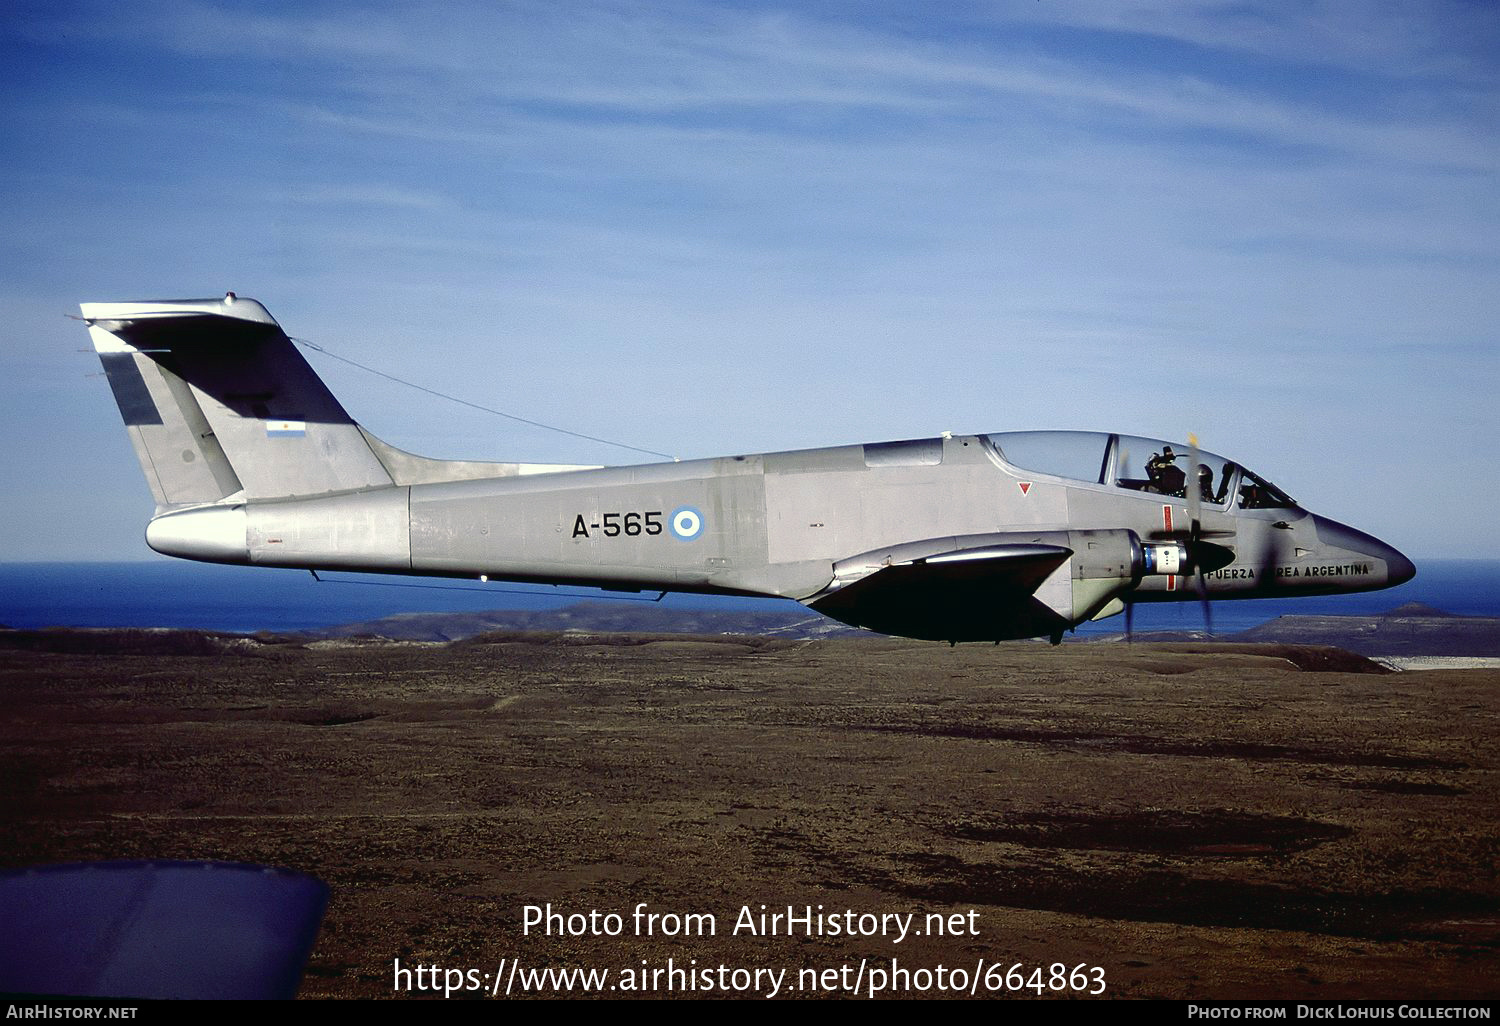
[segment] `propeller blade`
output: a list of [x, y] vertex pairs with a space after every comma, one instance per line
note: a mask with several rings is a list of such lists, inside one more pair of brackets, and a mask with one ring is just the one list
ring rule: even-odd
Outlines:
[[1190, 535], [1187, 547], [1195, 589], [1198, 595], [1207, 637], [1213, 638], [1211, 606], [1206, 578], [1206, 574], [1229, 564], [1234, 558], [1233, 552], [1223, 547], [1202, 540], [1204, 535], [1200, 514], [1204, 488], [1202, 477], [1206, 468], [1201, 461], [1197, 436], [1190, 432], [1188, 436], [1190, 453], [1189, 472], [1186, 491], [1190, 521]]
[[1275, 573], [1278, 554], [1276, 540], [1273, 533], [1267, 532], [1263, 537], [1254, 567], [1259, 590], [1268, 592], [1278, 590], [1281, 585], [1280, 579]]
[[1195, 536], [1191, 530], [1175, 529], [1171, 531], [1157, 530], [1147, 532], [1145, 536], [1152, 540], [1164, 540], [1189, 541], [1195, 538], [1234, 537], [1237, 533], [1232, 530], [1215, 529], [1211, 528], [1205, 529], [1200, 526], [1199, 530]]
[[1206, 635], [1210, 640], [1214, 637], [1210, 598], [1204, 573], [1200, 570], [1195, 576], [1194, 580], [1204, 621]]
[[1190, 522], [1195, 535], [1200, 529], [1201, 497], [1201, 488], [1199, 478], [1201, 463], [1196, 434], [1188, 434], [1190, 456], [1186, 487], [1186, 496]]

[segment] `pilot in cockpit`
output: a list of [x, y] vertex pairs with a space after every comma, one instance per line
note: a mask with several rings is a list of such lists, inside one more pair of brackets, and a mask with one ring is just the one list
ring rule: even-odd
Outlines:
[[1198, 488], [1202, 502], [1214, 503], [1218, 501], [1215, 494], [1213, 470], [1208, 466], [1200, 463], [1198, 467]]
[[1149, 489], [1163, 495], [1173, 495], [1181, 497], [1185, 495], [1186, 473], [1174, 464], [1178, 456], [1169, 445], [1164, 445], [1161, 453], [1153, 453], [1147, 462], [1145, 468], [1150, 484]]

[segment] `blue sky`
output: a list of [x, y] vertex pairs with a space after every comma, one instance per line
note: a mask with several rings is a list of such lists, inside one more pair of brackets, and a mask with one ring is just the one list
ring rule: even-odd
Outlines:
[[[1279, 483], [1310, 508], [1369, 530], [1415, 556], [1500, 556], [1496, 443], [1500, 438], [1500, 7], [1490, 3], [1019, 2], [1011, 3], [519, 3], [441, 4], [10, 3], [3, 18], [0, 297], [8, 336], [0, 352], [0, 422], [14, 454], [0, 464], [8, 559], [142, 559], [149, 496], [81, 325], [65, 318], [79, 302], [241, 293], [261, 299], [289, 332], [390, 373], [520, 415], [686, 457], [973, 431], [1079, 427], [1181, 439], [1188, 433]], [[353, 416], [396, 445], [431, 456], [631, 463], [633, 455], [466, 411], [311, 354]]]

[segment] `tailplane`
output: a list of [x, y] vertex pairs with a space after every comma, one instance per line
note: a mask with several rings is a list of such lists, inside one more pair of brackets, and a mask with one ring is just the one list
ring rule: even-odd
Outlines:
[[222, 299], [123, 303], [86, 303], [80, 307], [159, 511], [227, 500], [298, 497], [392, 485], [393, 479], [358, 428], [261, 303], [229, 294]]
[[598, 466], [429, 459], [400, 450], [369, 433], [348, 415], [275, 320], [259, 302], [229, 293], [222, 299], [82, 304], [83, 315], [160, 514], [203, 505], [237, 506], [262, 500], [284, 500], [377, 489], [594, 469]]

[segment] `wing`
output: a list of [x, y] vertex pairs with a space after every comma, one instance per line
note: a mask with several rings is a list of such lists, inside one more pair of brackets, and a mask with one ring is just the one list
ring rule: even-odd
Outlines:
[[862, 555], [836, 564], [833, 588], [808, 603], [817, 611], [844, 622], [879, 632], [932, 640], [965, 641], [1010, 639], [1052, 634], [1068, 623], [1034, 596], [1039, 586], [1073, 555], [1073, 550], [1063, 545], [1028, 542], [984, 541], [982, 535], [914, 543]]

